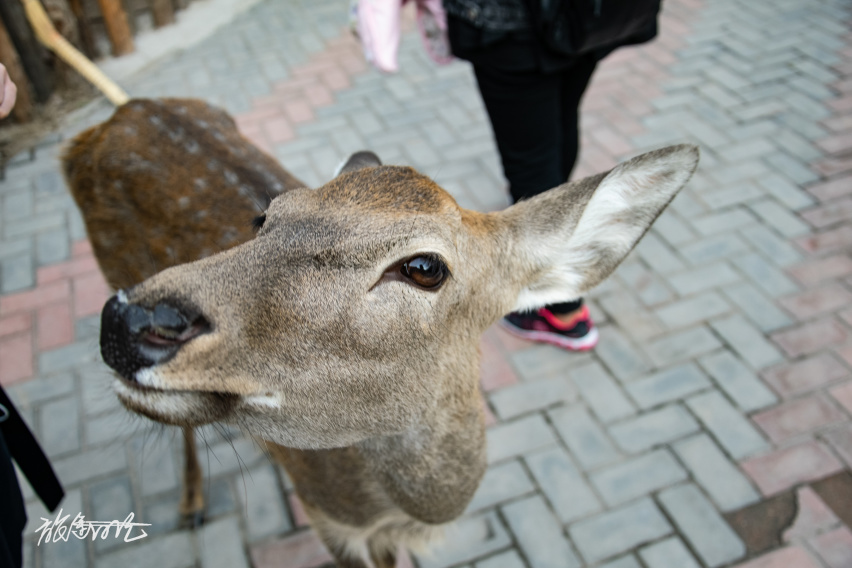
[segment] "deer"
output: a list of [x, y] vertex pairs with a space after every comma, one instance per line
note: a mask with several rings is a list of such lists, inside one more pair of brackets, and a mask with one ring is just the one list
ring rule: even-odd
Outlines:
[[276, 196], [256, 221], [257, 235], [243, 243], [193, 262], [173, 266], [111, 297], [101, 311], [101, 357], [117, 374], [112, 386], [123, 406], [155, 421], [191, 428], [213, 423], [233, 424], [264, 442], [271, 456], [285, 468], [315, 530], [340, 568], [393, 568], [398, 550], [422, 551], [439, 538], [443, 528], [463, 513], [486, 471], [485, 421], [478, 388], [480, 335], [505, 314], [582, 296], [612, 273], [695, 171], [699, 159], [697, 146], [678, 145], [648, 152], [595, 176], [567, 183], [498, 212], [484, 213], [464, 209], [433, 180], [407, 166], [383, 165], [373, 153], [361, 152], [345, 163], [338, 175], [319, 188], [296, 188]]
[[[97, 263], [112, 290], [126, 289], [171, 266], [196, 260], [254, 238], [252, 222], [276, 194], [305, 185], [240, 134], [233, 119], [224, 111], [195, 98], [133, 99], [58, 32], [38, 0], [22, 0], [28, 19], [39, 40], [99, 90], [117, 108], [110, 119], [77, 135], [66, 148], [61, 158], [64, 179], [82, 215]], [[197, 527], [203, 523], [205, 506], [202, 475], [194, 429], [182, 427], [184, 457], [181, 494], [178, 506], [180, 526]]]
[[[131, 99], [117, 108], [110, 119], [77, 135], [66, 148], [61, 158], [66, 184], [81, 211], [95, 258], [111, 289], [124, 290], [171, 266], [196, 260], [254, 238], [253, 221], [277, 194], [305, 185], [239, 134], [233, 119], [221, 110], [197, 99]], [[196, 527], [203, 523], [205, 506], [202, 473], [194, 429], [183, 427], [183, 484], [178, 505], [180, 526]]]

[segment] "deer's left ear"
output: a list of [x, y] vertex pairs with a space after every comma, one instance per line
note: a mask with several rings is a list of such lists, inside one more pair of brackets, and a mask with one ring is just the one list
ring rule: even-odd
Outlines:
[[528, 200], [519, 202], [502, 213], [509, 229], [512, 250], [510, 271], [520, 280], [514, 283], [520, 287], [514, 309], [523, 310], [578, 298], [609, 276], [645, 233], [657, 217], [689, 179], [697, 167], [699, 152], [697, 146], [681, 145], [646, 153], [621, 164], [609, 172], [560, 186]]
[[372, 152], [367, 150], [363, 150], [354, 153], [345, 160], [339, 164], [333, 176], [336, 177], [342, 174], [359, 170], [364, 168], [381, 166], [382, 164], [378, 156]]

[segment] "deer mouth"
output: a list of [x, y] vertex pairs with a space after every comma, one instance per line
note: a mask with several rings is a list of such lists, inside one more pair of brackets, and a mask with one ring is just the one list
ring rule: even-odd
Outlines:
[[220, 393], [176, 390], [168, 390], [141, 384], [137, 381], [118, 376], [113, 383], [113, 388], [120, 402], [129, 410], [150, 419], [161, 423], [178, 426], [200, 426], [225, 419], [232, 411], [237, 399], [230, 395]]

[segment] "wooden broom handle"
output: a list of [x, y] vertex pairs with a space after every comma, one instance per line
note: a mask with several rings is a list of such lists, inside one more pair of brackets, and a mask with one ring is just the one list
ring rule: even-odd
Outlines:
[[99, 90], [116, 106], [121, 106], [129, 100], [127, 93], [122, 89], [61, 35], [58, 33], [38, 0], [22, 0], [24, 5], [27, 18], [37, 37], [42, 43], [94, 85]]

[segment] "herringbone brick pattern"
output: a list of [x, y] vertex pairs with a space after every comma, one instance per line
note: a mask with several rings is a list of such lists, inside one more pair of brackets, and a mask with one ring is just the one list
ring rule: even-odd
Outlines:
[[[602, 338], [593, 353], [572, 354], [518, 340], [494, 328], [482, 340], [482, 385], [489, 422], [489, 472], [468, 511], [433, 555], [402, 560], [425, 568], [546, 566], [628, 568], [847, 568], [852, 565], [852, 233], [852, 46], [849, 6], [841, 0], [670, 0], [665, 3], [659, 38], [649, 45], [617, 51], [601, 64], [583, 104], [583, 151], [576, 176], [597, 173], [635, 152], [690, 140], [703, 148], [700, 170], [618, 271], [589, 298]], [[8, 164], [0, 187], [0, 377], [42, 440], [69, 492], [63, 507], [99, 520], [123, 519], [131, 510], [151, 526], [150, 537], [132, 544], [104, 541], [35, 547], [31, 520], [26, 551], [26, 566], [238, 566], [313, 568], [329, 562], [284, 475], [252, 443], [235, 431], [207, 429], [208, 524], [196, 533], [176, 528], [179, 452], [171, 436], [151, 437], [154, 426], [119, 409], [97, 354], [97, 315], [107, 292], [90, 255], [80, 218], [63, 187], [56, 161], [59, 140], [108, 115], [104, 105]], [[128, 88], [140, 96], [200, 96], [229, 109], [245, 134], [313, 187], [326, 181], [346, 153], [368, 147], [389, 163], [412, 164], [448, 189], [464, 207], [495, 210], [508, 204], [490, 129], [467, 64], [435, 67], [412, 35], [404, 36], [398, 75], [384, 76], [366, 68], [354, 41], [344, 32], [345, 10], [338, 2], [269, 1], [257, 5], [207, 42], [185, 50], [130, 79]], [[29, 515], [37, 522], [41, 507], [28, 491]]]

